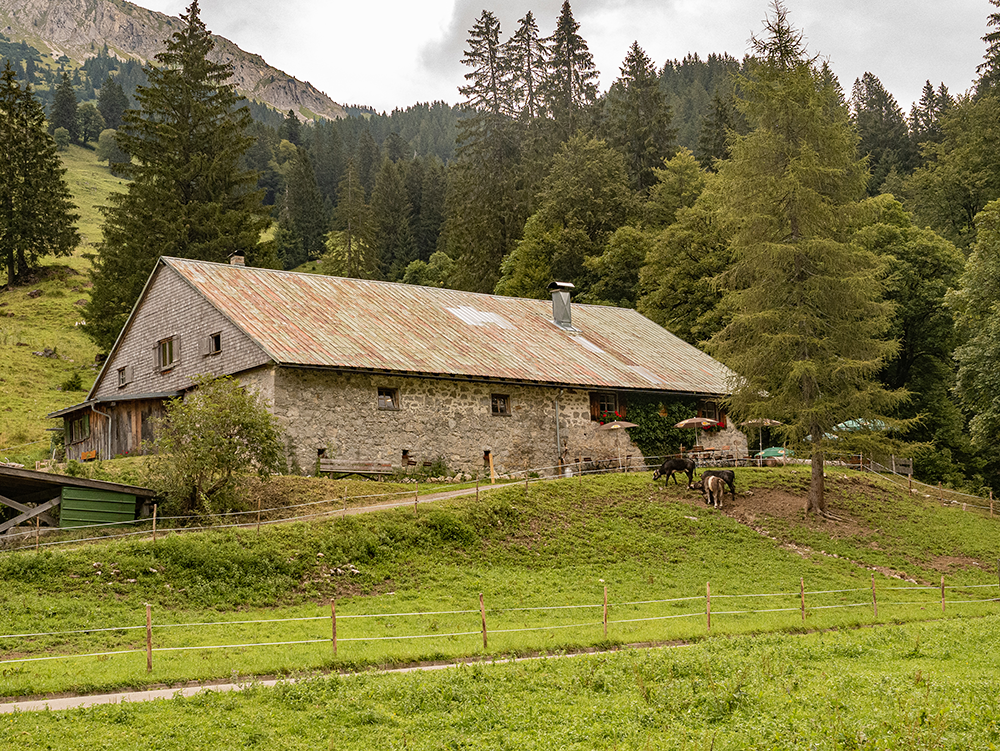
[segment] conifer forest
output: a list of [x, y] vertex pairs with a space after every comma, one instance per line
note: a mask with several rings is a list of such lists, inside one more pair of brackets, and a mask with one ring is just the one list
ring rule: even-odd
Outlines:
[[[1000, 0], [984, 21], [984, 55], [973, 90], [956, 93], [931, 80], [907, 113], [872, 71], [852, 82], [840, 81], [780, 0], [773, 1], [743, 60], [722, 54], [654, 62], [636, 42], [626, 50], [614, 82], [602, 93], [584, 33], [567, 0], [556, 19], [539, 19], [531, 12], [502, 30], [499, 15], [487, 8], [468, 31], [457, 104], [426, 102], [384, 113], [356, 106], [341, 120], [309, 119], [296, 112], [276, 113], [226, 87], [226, 66], [207, 62], [211, 41], [194, 2], [182, 18], [188, 23], [150, 67], [121, 61], [102, 50], [78, 69], [40, 70], [30, 47], [0, 38], [0, 54], [11, 66], [4, 85], [34, 85], [54, 138], [92, 145], [131, 185], [106, 208], [104, 238], [95, 261], [87, 331], [102, 349], [110, 349], [159, 254], [222, 260], [239, 249], [256, 265], [466, 290], [542, 299], [553, 279], [574, 284], [574, 302], [631, 307], [722, 361], [744, 377], [729, 405], [743, 419], [781, 419], [785, 439], [799, 443], [850, 416], [875, 418], [891, 428], [884, 440], [895, 453], [914, 455], [922, 479], [977, 490], [1000, 487], [1000, 407], [994, 382], [1000, 347]], [[181, 100], [198, 110], [196, 134], [177, 118]]]

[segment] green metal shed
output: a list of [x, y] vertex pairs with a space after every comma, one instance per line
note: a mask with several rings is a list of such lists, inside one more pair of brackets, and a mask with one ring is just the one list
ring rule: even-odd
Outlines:
[[82, 526], [86, 525], [129, 522], [136, 518], [136, 495], [113, 491], [64, 486], [61, 492], [61, 499], [59, 521], [62, 528]]

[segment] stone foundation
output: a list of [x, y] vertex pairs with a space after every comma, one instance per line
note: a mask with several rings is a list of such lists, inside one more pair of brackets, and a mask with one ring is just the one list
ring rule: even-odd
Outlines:
[[[289, 441], [289, 461], [309, 473], [315, 468], [319, 450], [328, 458], [402, 465], [403, 450], [419, 467], [425, 462], [443, 461], [452, 473], [460, 471], [483, 476], [489, 472], [484, 452], [491, 451], [496, 472], [501, 474], [534, 470], [543, 475], [556, 475], [560, 464], [575, 463], [579, 457], [610, 463], [628, 459], [634, 467], [645, 460], [625, 430], [598, 430], [599, 424], [591, 420], [589, 391], [400, 376], [341, 373], [308, 369], [274, 368], [243, 375], [241, 379], [269, 398]], [[493, 395], [507, 396], [510, 415], [493, 414]], [[399, 397], [391, 410], [379, 407], [379, 388]], [[559, 418], [559, 446], [556, 425], [557, 399]]]

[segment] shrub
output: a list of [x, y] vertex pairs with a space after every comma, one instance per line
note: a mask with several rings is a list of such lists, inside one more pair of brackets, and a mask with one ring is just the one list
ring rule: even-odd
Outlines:
[[171, 514], [204, 513], [221, 513], [239, 508], [241, 496], [246, 481], [255, 474], [265, 481], [284, 468], [283, 440], [274, 417], [254, 393], [246, 391], [234, 378], [199, 375], [194, 378], [196, 389], [185, 398], [173, 399], [166, 404], [164, 418], [155, 421], [156, 439], [152, 447], [156, 458], [151, 469], [153, 486], [166, 498], [165, 512]]

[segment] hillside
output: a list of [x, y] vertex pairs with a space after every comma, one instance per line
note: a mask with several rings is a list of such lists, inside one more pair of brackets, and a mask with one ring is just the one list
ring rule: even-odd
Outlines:
[[[164, 41], [179, 28], [180, 20], [121, 0], [0, 0], [0, 32], [15, 41], [23, 41], [43, 51], [48, 50], [54, 60], [64, 56], [79, 63], [95, 55], [105, 44], [113, 54], [123, 59], [132, 58], [148, 63], [163, 47]], [[216, 47], [212, 56], [218, 62], [231, 62], [233, 66], [232, 82], [240, 93], [249, 99], [264, 102], [282, 113], [292, 109], [306, 117], [340, 118], [345, 116], [345, 109], [307, 82], [301, 81], [267, 64], [262, 57], [242, 50], [229, 40], [215, 35]]]
[[[279, 505], [299, 504], [314, 481], [330, 501], [306, 507], [313, 520], [281, 525], [164, 535], [155, 543], [148, 534], [103, 542], [0, 554], [0, 572], [10, 605], [0, 615], [0, 634], [49, 634], [0, 642], [0, 660], [76, 654], [71, 672], [60, 659], [22, 664], [16, 671], [0, 673], [0, 697], [68, 690], [91, 692], [118, 687], [378, 665], [700, 640], [710, 636], [839, 628], [942, 618], [939, 584], [946, 577], [949, 619], [996, 615], [996, 519], [950, 507], [854, 472], [829, 472], [829, 502], [840, 523], [802, 518], [807, 467], [738, 469], [738, 496], [718, 513], [685, 488], [652, 483], [648, 473], [512, 485], [483, 496], [377, 513], [341, 516], [341, 506], [375, 504], [376, 484], [300, 480], [288, 484]], [[192, 624], [191, 628], [155, 628], [155, 670], [145, 673], [144, 633], [116, 628], [143, 623], [145, 603], [150, 603], [155, 624]], [[330, 650], [330, 599], [336, 599], [341, 647], [335, 657]], [[481, 592], [491, 633], [486, 649], [479, 637]], [[602, 634], [600, 604], [606, 586], [609, 606], [607, 637]], [[712, 630], [706, 630], [706, 583], [711, 583]], [[125, 650], [110, 661], [83, 656]], [[256, 646], [238, 650], [205, 649], [228, 644]], [[872, 614], [873, 585], [878, 591], [878, 612]], [[805, 610], [800, 614], [800, 581], [804, 584]]]
[[[8, 291], [0, 287], [0, 450], [0, 461], [13, 461], [32, 467], [35, 460], [48, 458], [50, 451], [50, 429], [58, 426], [46, 414], [81, 401], [96, 375], [95, 357], [97, 349], [75, 324], [82, 319], [81, 308], [89, 298], [89, 255], [100, 240], [101, 216], [99, 210], [109, 192], [124, 190], [123, 182], [97, 161], [93, 151], [75, 146], [60, 154], [67, 171], [66, 178], [80, 217], [78, 224], [82, 242], [71, 257], [46, 258], [36, 280], [31, 284]], [[79, 385], [72, 382], [74, 375], [79, 376]]]

